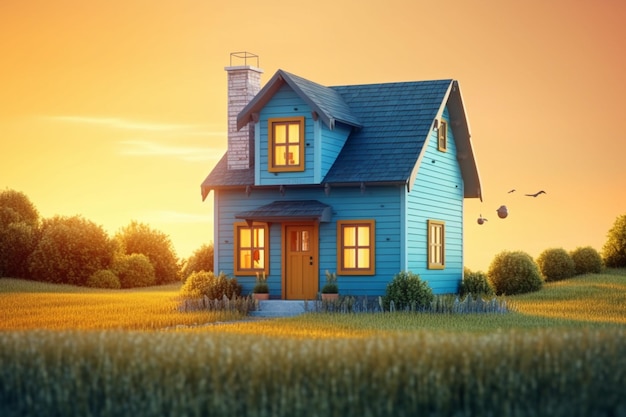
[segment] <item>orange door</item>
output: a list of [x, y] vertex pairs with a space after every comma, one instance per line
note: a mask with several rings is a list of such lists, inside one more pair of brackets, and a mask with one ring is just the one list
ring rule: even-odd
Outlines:
[[314, 224], [309, 225], [287, 225], [285, 228], [285, 269], [286, 273], [285, 277], [286, 299], [296, 299], [300, 300], [307, 299], [311, 300], [316, 298], [318, 290], [318, 251], [317, 228]]

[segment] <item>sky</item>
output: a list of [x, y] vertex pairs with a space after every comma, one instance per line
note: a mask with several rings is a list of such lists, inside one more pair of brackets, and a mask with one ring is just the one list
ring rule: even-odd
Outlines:
[[[465, 267], [486, 271], [497, 252], [521, 249], [536, 258], [544, 249], [591, 246], [600, 251], [616, 218], [626, 212], [626, 137], [620, 123], [625, 119], [626, 75], [626, 3], [619, 0], [492, 0], [386, 0], [319, 0], [315, 2], [220, 0], [119, 0], [97, 1], [69, 0], [2, 0], [0, 6], [0, 188], [25, 192], [43, 217], [80, 215], [101, 226], [112, 235], [135, 219], [170, 236], [178, 257], [186, 257], [213, 239], [211, 196], [202, 203], [199, 185], [226, 150], [227, 110], [226, 72], [231, 52], [247, 51], [258, 55], [264, 85], [279, 68], [327, 86], [454, 78], [459, 81], [467, 113], [484, 199], [465, 199]], [[495, 211], [502, 205], [508, 206], [509, 216], [500, 220]], [[523, 195], [545, 189], [546, 193], [535, 198]], [[489, 221], [480, 226], [476, 220], [481, 215]]]

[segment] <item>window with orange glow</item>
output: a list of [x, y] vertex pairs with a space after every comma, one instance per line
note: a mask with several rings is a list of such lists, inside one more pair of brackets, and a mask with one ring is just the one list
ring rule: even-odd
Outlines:
[[439, 124], [438, 133], [438, 150], [440, 151], [444, 151], [444, 153], [447, 149], [447, 122], [442, 119]]
[[273, 172], [290, 171], [304, 171], [304, 117], [295, 117], [297, 118], [279, 119], [269, 119], [269, 171]]
[[260, 272], [269, 273], [268, 268], [268, 230], [266, 224], [254, 224], [250, 226], [246, 223], [235, 223], [235, 251], [234, 255], [235, 263], [235, 275], [255, 275]]
[[441, 221], [428, 220], [428, 269], [445, 269], [445, 223]]
[[337, 240], [338, 244], [337, 249], [337, 273], [341, 275], [375, 275], [375, 220], [360, 220], [358, 221], [337, 221]]

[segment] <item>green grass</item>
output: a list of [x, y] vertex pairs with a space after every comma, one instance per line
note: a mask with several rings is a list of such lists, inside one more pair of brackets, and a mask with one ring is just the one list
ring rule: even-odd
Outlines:
[[[171, 416], [286, 416], [305, 415], [328, 416], [427, 415], [484, 416], [626, 416], [626, 304], [623, 299], [626, 271], [609, 271], [603, 274], [588, 275], [546, 285], [542, 291], [506, 299], [514, 312], [503, 314], [431, 314], [423, 313], [307, 314], [299, 317], [257, 321], [247, 321], [155, 331], [151, 323], [135, 324], [134, 330], [98, 330], [78, 331], [67, 328], [0, 331], [0, 416], [36, 415]], [[175, 288], [152, 288], [139, 291], [113, 292], [120, 299], [135, 305], [140, 299], [171, 300], [177, 293]], [[14, 282], [9, 285], [4, 279], [0, 280], [0, 313], [17, 317], [23, 313], [6, 300], [27, 295], [14, 289], [31, 283]], [[72, 288], [44, 293], [42, 287], [30, 293], [43, 298], [54, 295], [88, 295], [92, 301], [111, 293]], [[178, 320], [184, 320], [184, 313], [170, 313]], [[38, 317], [45, 316], [50, 307], [42, 307]], [[100, 321], [114, 320], [114, 313]]]

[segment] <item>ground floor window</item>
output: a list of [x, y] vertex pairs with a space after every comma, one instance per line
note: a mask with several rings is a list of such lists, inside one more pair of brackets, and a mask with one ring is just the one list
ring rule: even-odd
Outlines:
[[428, 220], [428, 269], [445, 269], [445, 222], [433, 220]]
[[244, 223], [235, 223], [234, 229], [235, 242], [234, 247], [235, 275], [255, 275], [263, 272], [269, 275], [268, 264], [269, 247], [268, 242], [269, 236], [267, 224], [263, 223], [255, 223], [251, 225]]
[[337, 273], [340, 275], [375, 275], [375, 220], [345, 220], [337, 222]]

